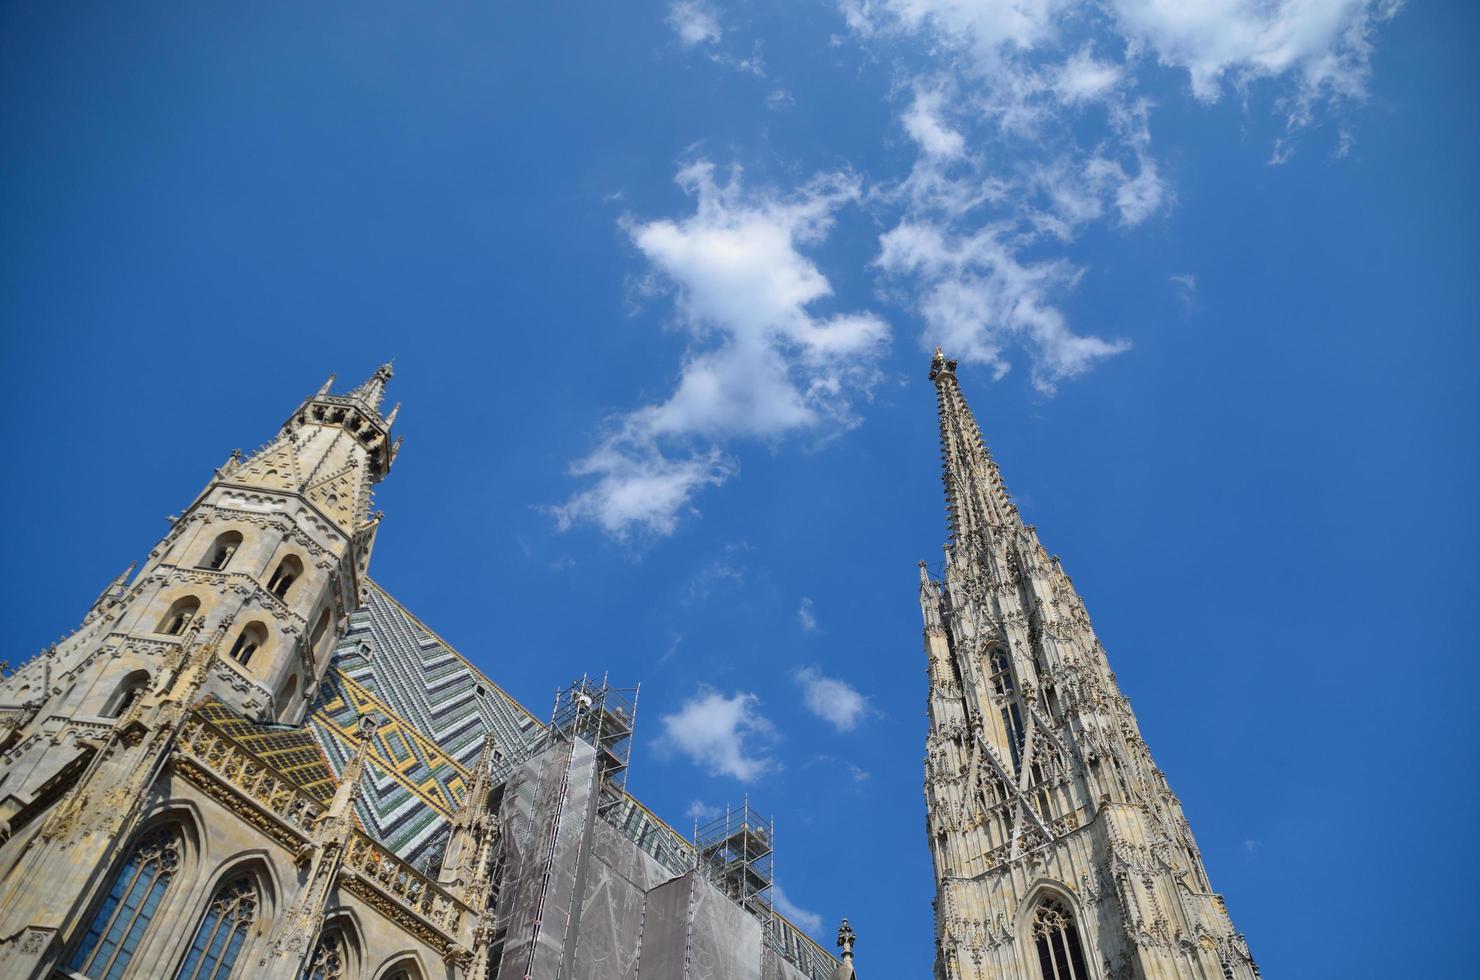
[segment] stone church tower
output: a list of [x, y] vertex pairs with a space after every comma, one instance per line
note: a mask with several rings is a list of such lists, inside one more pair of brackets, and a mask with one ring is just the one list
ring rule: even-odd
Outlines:
[[926, 778], [927, 828], [938, 882], [936, 977], [942, 980], [1249, 980], [1259, 975], [1242, 935], [1235, 931], [1220, 895], [1213, 892], [1187, 821], [1161, 770], [1156, 767], [1071, 581], [1013, 505], [958, 386], [954, 362], [936, 351], [929, 374], [937, 389], [945, 487], [951, 534], [940, 580], [933, 580], [922, 561], [920, 590], [929, 678]]
[[[369, 577], [368, 566], [380, 519], [370, 495], [397, 457], [396, 410], [381, 412], [389, 365], [347, 394], [332, 393], [333, 378], [299, 405], [269, 444], [247, 457], [233, 452], [146, 558], [107, 586], [72, 633], [15, 669], [0, 668], [0, 978], [121, 980], [667, 980], [852, 980], [852, 930], [840, 931], [841, 962], [771, 905], [772, 826], [737, 817], [690, 841], [625, 790], [637, 692], [583, 679], [560, 692], [548, 724], [535, 716]], [[479, 661], [526, 655], [484, 637]]]
[[[148, 797], [178, 744], [191, 709], [207, 698], [252, 721], [298, 724], [359, 595], [379, 517], [370, 513], [371, 487], [387, 473], [397, 450], [380, 403], [392, 370], [386, 365], [347, 395], [330, 395], [333, 377], [291, 415], [273, 441], [245, 460], [235, 452], [171, 527], [130, 584], [128, 569], [99, 596], [76, 631], [7, 678], [5, 700], [21, 706], [0, 715], [6, 794], [0, 812], [0, 861], [0, 961], [7, 976], [36, 975], [58, 964], [58, 939], [75, 931], [119, 842], [132, 836]], [[106, 969], [119, 956], [107, 944], [139, 939], [124, 933], [82, 940], [70, 970]], [[275, 940], [274, 958], [299, 942], [290, 971], [301, 969], [302, 939], [284, 930]], [[179, 843], [173, 838], [159, 849], [157, 875], [179, 860]], [[309, 937], [318, 931], [312, 921], [297, 921]], [[343, 796], [358, 785], [348, 778], [338, 788]], [[19, 827], [29, 831], [22, 840], [8, 840]], [[351, 802], [335, 800], [342, 818]]]

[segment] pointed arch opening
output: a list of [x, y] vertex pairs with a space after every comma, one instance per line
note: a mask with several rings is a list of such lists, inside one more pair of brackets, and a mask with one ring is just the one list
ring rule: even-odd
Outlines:
[[219, 535], [204, 554], [198, 567], [211, 570], [221, 570], [225, 569], [242, 544], [244, 535], [237, 531], [228, 531]]
[[1006, 650], [996, 646], [989, 655], [990, 672], [993, 689], [1001, 703], [1000, 711], [1014, 772], [1020, 772], [1021, 760], [1025, 731], [1012, 677], [1011, 658]]
[[196, 596], [187, 595], [176, 600], [169, 608], [156, 630], [160, 634], [177, 636], [183, 634], [199, 611], [200, 607], [200, 601]]
[[237, 636], [230, 653], [232, 659], [244, 666], [248, 666], [254, 654], [267, 644], [268, 636], [267, 630], [264, 624], [254, 621], [245, 625]]
[[293, 555], [286, 555], [279, 563], [268, 583], [268, 590], [281, 599], [286, 599], [289, 591], [295, 582], [302, 576], [304, 567], [300, 559]]
[[252, 926], [258, 919], [261, 896], [260, 886], [253, 874], [245, 873], [231, 876], [219, 886], [207, 906], [190, 947], [176, 975], [176, 980], [226, 980], [231, 974]]
[[347, 915], [341, 914], [326, 921], [307, 963], [302, 980], [343, 980], [348, 977], [360, 975], [359, 965], [361, 954], [359, 935], [353, 920]]
[[1037, 900], [1030, 922], [1031, 937], [1040, 969], [1042, 980], [1092, 980], [1074, 914], [1068, 903], [1059, 895], [1046, 892]]
[[67, 970], [84, 976], [112, 980], [122, 976], [178, 871], [181, 863], [181, 835], [179, 826], [171, 824], [148, 831], [137, 839], [114, 874], [108, 889], [68, 962]]
[[424, 980], [425, 975], [414, 953], [406, 952], [395, 956], [382, 970], [377, 976], [376, 980]]
[[148, 670], [138, 669], [126, 675], [105, 704], [100, 716], [106, 718], [118, 718], [148, 689], [151, 678]]

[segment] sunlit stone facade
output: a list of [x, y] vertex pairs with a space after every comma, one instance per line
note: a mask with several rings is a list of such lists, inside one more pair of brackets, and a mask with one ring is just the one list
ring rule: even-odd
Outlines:
[[380, 515], [372, 509], [371, 488], [387, 474], [400, 446], [381, 401], [392, 373], [388, 365], [346, 395], [332, 393], [332, 378], [291, 415], [271, 443], [248, 455], [233, 453], [135, 572], [133, 566], [103, 591], [75, 631], [0, 680], [0, 977], [215, 978], [238, 977], [391, 980], [823, 980], [852, 976], [851, 954], [840, 962], [764, 903], [736, 904], [690, 843], [624, 792], [589, 742], [541, 723], [367, 577]]

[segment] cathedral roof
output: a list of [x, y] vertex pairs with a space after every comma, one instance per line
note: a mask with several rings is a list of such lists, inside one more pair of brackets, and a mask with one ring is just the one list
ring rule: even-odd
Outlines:
[[261, 760], [289, 779], [320, 803], [329, 804], [338, 784], [338, 777], [314, 734], [306, 727], [290, 727], [260, 724], [242, 716], [214, 697], [209, 697], [196, 707], [196, 712]]

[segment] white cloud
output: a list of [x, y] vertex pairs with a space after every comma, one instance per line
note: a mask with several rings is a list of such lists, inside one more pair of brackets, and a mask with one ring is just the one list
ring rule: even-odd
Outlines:
[[1196, 278], [1194, 274], [1172, 275], [1170, 280], [1176, 288], [1178, 297], [1183, 306], [1184, 311], [1189, 313], [1196, 307]]
[[689, 500], [701, 487], [722, 485], [739, 467], [714, 447], [679, 460], [665, 457], [646, 435], [625, 429], [604, 441], [594, 452], [570, 467], [572, 476], [596, 476], [597, 483], [553, 509], [559, 529], [564, 530], [581, 521], [594, 521], [615, 536], [625, 536], [633, 527], [660, 535], [674, 532], [680, 514], [690, 509]]
[[823, 675], [816, 667], [807, 667], [797, 670], [794, 677], [803, 690], [804, 702], [810, 712], [829, 723], [840, 732], [852, 731], [861, 719], [872, 712], [867, 698], [845, 681]]
[[773, 883], [771, 890], [774, 906], [781, 914], [808, 933], [816, 934], [821, 928], [822, 920], [820, 915], [800, 907], [790, 900], [781, 887], [779, 883]]
[[816, 630], [818, 625], [813, 609], [814, 603], [810, 597], [802, 596], [797, 613], [799, 623], [804, 632], [812, 632]]
[[720, 40], [722, 32], [717, 13], [711, 5], [700, 0], [680, 0], [669, 7], [668, 23], [677, 34], [681, 43], [686, 47], [713, 43]]
[[705, 803], [699, 800], [692, 800], [684, 813], [686, 817], [704, 823], [723, 815], [724, 811], [721, 807]]
[[820, 433], [857, 424], [852, 399], [868, 394], [877, 377], [876, 363], [890, 339], [888, 325], [871, 313], [814, 314], [810, 307], [833, 294], [828, 278], [799, 248], [823, 241], [838, 209], [859, 199], [859, 180], [846, 172], [820, 175], [789, 196], [744, 190], [738, 168], [721, 181], [711, 163], [702, 160], [681, 169], [676, 180], [695, 201], [695, 213], [682, 219], [626, 220], [622, 225], [651, 268], [649, 288], [671, 292], [679, 321], [694, 343], [682, 364], [676, 390], [667, 400], [623, 415], [595, 451], [570, 467], [574, 475], [594, 478], [596, 483], [554, 510], [560, 527], [591, 520], [619, 538], [636, 529], [658, 534], [671, 533], [699, 490], [726, 482], [738, 469], [719, 444], [737, 438], [775, 440], [796, 432]]
[[941, 115], [941, 105], [945, 95], [940, 89], [929, 91], [917, 88], [913, 102], [901, 118], [906, 130], [925, 154], [946, 159], [955, 159], [964, 153], [965, 140], [961, 135], [945, 123]]
[[1053, 293], [1074, 288], [1080, 271], [1062, 260], [1022, 263], [1003, 237], [1003, 229], [989, 226], [967, 236], [952, 235], [933, 224], [904, 222], [881, 237], [880, 266], [889, 273], [914, 275], [923, 285], [921, 311], [926, 320], [925, 347], [940, 345], [961, 360], [989, 365], [999, 378], [1011, 367], [1002, 350], [1009, 342], [1023, 342], [1032, 356], [1031, 382], [1043, 393], [1052, 393], [1059, 382], [1082, 374], [1100, 360], [1128, 349], [1129, 342], [1075, 334], [1050, 300]]
[[1074, 104], [1095, 101], [1116, 89], [1121, 83], [1124, 75], [1123, 69], [1116, 63], [1099, 61], [1095, 58], [1090, 48], [1086, 46], [1072, 56], [1055, 71], [1052, 86], [1059, 99], [1067, 104]]
[[[999, 378], [1012, 366], [1017, 348], [1027, 351], [1034, 387], [1046, 394], [1129, 346], [1128, 341], [1090, 336], [1069, 322], [1062, 303], [1082, 275], [1067, 253], [1086, 227], [1107, 220], [1129, 230], [1172, 208], [1176, 197], [1152, 144], [1150, 101], [1138, 91], [1155, 63], [1187, 70], [1196, 99], [1214, 101], [1224, 88], [1270, 81], [1288, 131], [1274, 145], [1271, 163], [1283, 162], [1294, 150], [1294, 136], [1319, 110], [1364, 95], [1375, 25], [1396, 13], [1398, 0], [840, 0], [845, 20], [858, 38], [888, 54], [896, 41], [925, 42], [930, 59], [922, 69], [915, 42], [900, 46], [898, 91], [907, 95], [899, 123], [919, 149], [909, 177], [878, 196], [898, 208], [893, 228], [881, 236], [877, 266], [891, 277], [892, 296], [909, 302], [925, 324], [922, 348], [941, 345], [961, 360], [989, 365]], [[1338, 156], [1351, 145], [1350, 128], [1340, 126]]]
[[730, 775], [746, 783], [780, 768], [778, 761], [767, 754], [767, 747], [778, 738], [774, 725], [758, 711], [759, 698], [752, 693], [738, 692], [728, 697], [713, 689], [701, 687], [695, 697], [685, 702], [676, 713], [660, 718], [663, 732], [658, 744], [661, 752], [679, 752], [713, 775]]
[[1218, 100], [1227, 77], [1240, 86], [1257, 79], [1294, 75], [1298, 90], [1286, 107], [1293, 125], [1308, 123], [1314, 102], [1321, 98], [1359, 97], [1365, 93], [1374, 25], [1393, 16], [1401, 4], [1400, 0], [1111, 0], [1119, 31], [1127, 41], [1152, 49], [1162, 64], [1187, 70], [1193, 95], [1205, 102]]

